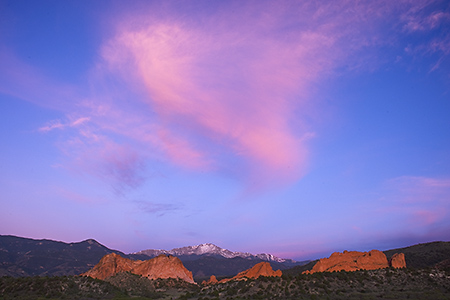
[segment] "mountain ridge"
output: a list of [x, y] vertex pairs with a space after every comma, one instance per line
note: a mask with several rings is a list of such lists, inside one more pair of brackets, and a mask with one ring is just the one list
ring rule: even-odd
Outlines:
[[125, 255], [123, 252], [110, 249], [93, 239], [89, 239], [79, 242], [68, 243], [46, 239], [33, 239], [8, 235], [0, 235], [0, 276], [47, 276], [76, 275], [85, 272], [96, 264], [106, 254], [113, 253]]
[[[27, 276], [51, 276], [78, 275], [87, 271], [98, 263], [103, 256], [110, 253], [115, 253], [127, 258], [144, 260], [149, 259], [149, 255], [139, 254], [126, 254], [117, 250], [110, 249], [93, 239], [87, 239], [80, 242], [67, 243], [48, 239], [33, 239], [8, 235], [0, 235], [0, 276], [22, 277]], [[256, 257], [246, 258], [238, 256], [229, 259], [220, 254], [211, 254], [209, 250], [221, 250], [229, 255], [246, 252], [234, 252], [218, 247], [213, 244], [207, 243], [202, 247], [191, 246], [174, 249], [188, 248], [190, 255], [179, 255], [181, 260], [188, 270], [192, 272], [195, 279], [208, 279], [211, 275], [232, 276], [262, 261], [267, 261]], [[383, 251], [389, 260], [396, 253], [401, 252], [405, 254], [406, 265], [410, 268], [417, 268], [432, 267], [439, 263], [442, 268], [449, 265], [450, 257], [450, 242], [435, 241], [427, 243], [416, 244], [411, 246]], [[291, 274], [299, 274], [307, 270], [311, 270], [316, 261], [302, 262], [298, 265], [291, 265], [274, 261], [269, 261], [273, 269], [280, 269]], [[195, 251], [200, 254], [196, 256]]]
[[291, 259], [286, 259], [277, 257], [271, 254], [262, 253], [260, 254], [252, 254], [248, 252], [234, 252], [227, 249], [222, 248], [214, 244], [210, 243], [204, 243], [199, 245], [176, 248], [171, 250], [151, 249], [143, 250], [138, 252], [130, 253], [132, 255], [146, 255], [152, 257], [162, 254], [178, 256], [183, 256], [196, 255], [200, 256], [205, 255], [215, 256], [213, 255], [221, 256], [225, 258], [232, 258], [239, 257], [249, 259], [258, 259], [269, 262], [288, 263], [296, 264], [297, 262]]

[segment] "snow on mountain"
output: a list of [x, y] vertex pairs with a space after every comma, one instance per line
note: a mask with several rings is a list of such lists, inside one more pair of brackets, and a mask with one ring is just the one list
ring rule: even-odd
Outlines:
[[293, 262], [295, 261], [279, 258], [273, 255], [264, 253], [255, 255], [247, 252], [233, 252], [229, 250], [221, 248], [213, 244], [209, 243], [205, 243], [203, 244], [194, 246], [190, 246], [179, 248], [175, 248], [171, 250], [159, 250], [151, 249], [145, 250], [131, 254], [135, 254], [146, 255], [152, 257], [162, 254], [177, 256], [190, 255], [217, 255], [221, 256], [225, 258], [232, 258], [239, 257], [249, 259], [260, 259], [266, 261], [273, 261], [281, 263], [288, 262], [286, 261]]

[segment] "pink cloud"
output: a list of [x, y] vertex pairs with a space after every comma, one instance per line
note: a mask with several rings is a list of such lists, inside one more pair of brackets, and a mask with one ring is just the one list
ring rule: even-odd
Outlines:
[[441, 201], [447, 197], [450, 192], [450, 179], [446, 178], [435, 178], [411, 176], [402, 176], [389, 180], [386, 187], [390, 192], [398, 196], [396, 202], [408, 204], [424, 203], [428, 202]]
[[209, 164], [203, 156], [203, 154], [195, 149], [193, 149], [189, 142], [183, 139], [176, 136], [168, 131], [168, 129], [162, 128], [156, 133], [159, 139], [158, 144], [163, 151], [167, 154], [171, 161], [177, 165], [183, 166], [187, 168], [194, 169], [204, 170], [208, 169]]
[[442, 220], [442, 218], [446, 216], [446, 211], [444, 210], [431, 211], [429, 210], [416, 210], [418, 211], [414, 211], [412, 215], [414, 225], [418, 223], [424, 225], [422, 226], [426, 226], [434, 224], [441, 220]]
[[403, 176], [389, 180], [385, 188], [385, 196], [373, 205], [377, 207], [375, 210], [378, 214], [381, 221], [388, 220], [391, 222], [402, 224], [409, 224], [408, 228], [410, 232], [425, 231], [435, 227], [449, 226], [450, 215], [450, 204], [448, 200], [450, 195], [450, 179], [446, 178], [435, 178], [407, 176]]
[[[104, 47], [104, 58], [114, 68], [128, 78], [132, 77], [142, 82], [148, 94], [147, 103], [158, 115], [167, 129], [162, 130], [162, 145], [169, 158], [176, 164], [199, 167], [212, 160], [214, 155], [205, 151], [193, 150], [205, 147], [204, 142], [211, 144], [247, 161], [246, 168], [257, 168], [259, 174], [272, 173], [283, 179], [294, 180], [304, 173], [307, 161], [306, 139], [312, 136], [309, 127], [299, 121], [295, 129], [292, 125], [293, 110], [304, 108], [303, 115], [309, 114], [304, 104], [309, 93], [307, 88], [310, 83], [324, 67], [322, 61], [315, 59], [329, 38], [316, 34], [307, 33], [297, 41], [282, 43], [274, 37], [259, 38], [259, 33], [226, 32], [211, 32], [182, 27], [177, 24], [163, 24], [149, 25], [145, 23], [137, 28], [120, 28], [117, 38]], [[176, 146], [170, 145], [174, 140], [178, 141]], [[181, 141], [178, 137], [182, 135], [186, 137]], [[130, 61], [134, 63], [135, 69], [130, 66]], [[195, 162], [186, 164], [183, 160]], [[256, 172], [250, 171], [250, 176]]]
[[60, 129], [66, 127], [64, 124], [62, 124], [60, 120], [54, 120], [49, 122], [44, 126], [39, 128], [38, 130], [42, 132], [46, 132], [51, 131], [55, 129]]
[[260, 181], [262, 186], [269, 182], [291, 182], [301, 178], [308, 168], [308, 139], [314, 136], [315, 123], [324, 118], [320, 109], [314, 101], [313, 87], [316, 82], [331, 74], [340, 66], [356, 69], [371, 67], [368, 63], [377, 64], [376, 53], [361, 55], [362, 51], [389, 42], [379, 38], [379, 30], [385, 18], [410, 5], [407, 1], [396, 4], [388, 1], [376, 3], [332, 2], [317, 6], [310, 3], [294, 3], [286, 2], [282, 5], [273, 5], [269, 2], [262, 2], [255, 6], [242, 5], [237, 11], [229, 7], [213, 16], [199, 15], [199, 19], [182, 17], [176, 18], [167, 17], [165, 9], [152, 7], [153, 12], [159, 12], [162, 17], [149, 19], [146, 14], [121, 19], [114, 37], [103, 45], [102, 54], [105, 63], [104, 70], [118, 74], [125, 82], [144, 93], [139, 101], [155, 114], [154, 122], [157, 138], [147, 138], [172, 163], [188, 168], [209, 170], [218, 168], [229, 156], [239, 160], [242, 167], [235, 167], [236, 173], [243, 174], [248, 181]]
[[[143, 174], [145, 167], [144, 157], [137, 151], [126, 145], [122, 145], [115, 142], [108, 137], [95, 135], [95, 139], [74, 139], [69, 142], [62, 145], [68, 157], [76, 159], [68, 162], [69, 168], [86, 172], [98, 177], [103, 178], [112, 183], [115, 190], [120, 193], [125, 189], [130, 187], [134, 188], [143, 183], [145, 178]], [[91, 137], [94, 135], [87, 135]]]
[[98, 202], [105, 202], [105, 200], [98, 197], [87, 196], [77, 191], [72, 190], [62, 187], [59, 186], [54, 188], [59, 196], [64, 199], [67, 199], [76, 203], [87, 204]]
[[63, 123], [59, 120], [55, 120], [48, 122], [48, 124], [44, 126], [39, 128], [38, 130], [42, 132], [47, 132], [51, 131], [55, 129], [61, 129], [69, 127], [76, 127], [83, 124], [84, 123], [89, 121], [91, 119], [88, 117], [80, 117], [70, 121]]
[[[133, 186], [143, 182], [146, 162], [161, 161], [192, 170], [220, 172], [226, 170], [245, 179], [247, 183], [265, 186], [269, 183], [289, 183], [299, 179], [307, 171], [309, 159], [308, 139], [315, 136], [315, 124], [326, 121], [320, 106], [315, 100], [314, 85], [340, 67], [367, 68], [367, 61], [378, 62], [377, 58], [358, 55], [363, 50], [385, 42], [379, 38], [378, 26], [384, 18], [406, 3], [394, 4], [389, 0], [375, 3], [331, 2], [320, 5], [306, 2], [285, 2], [279, 6], [267, 1], [255, 5], [239, 4], [239, 9], [233, 4], [213, 14], [201, 12], [192, 17], [170, 11], [170, 6], [151, 6], [152, 18], [148, 18], [148, 10], [137, 16], [119, 13], [112, 18], [116, 31], [101, 47], [102, 60], [98, 61], [88, 75], [87, 96], [80, 97], [79, 89], [51, 80], [6, 51], [1, 51], [0, 56], [7, 64], [6, 71], [1, 73], [0, 91], [62, 111], [67, 116], [40, 127], [39, 131], [48, 132], [58, 129], [68, 133], [58, 144], [72, 161], [72, 165], [94, 174]], [[444, 20], [442, 16], [436, 15], [435, 20]]]

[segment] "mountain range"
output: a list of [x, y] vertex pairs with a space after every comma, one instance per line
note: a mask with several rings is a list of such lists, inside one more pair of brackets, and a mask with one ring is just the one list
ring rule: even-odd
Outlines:
[[114, 253], [133, 260], [147, 260], [162, 254], [177, 256], [189, 270], [193, 272], [195, 280], [202, 280], [216, 274], [218, 277], [231, 276], [248, 269], [260, 262], [265, 261], [270, 262], [273, 268], [284, 270], [293, 266], [304, 264], [306, 262], [296, 262], [292, 260], [278, 258], [270, 254], [263, 254], [253, 255], [249, 253], [235, 252], [210, 244], [205, 244], [167, 250], [146, 250], [134, 253], [128, 254], [116, 250], [110, 249], [94, 240], [90, 239], [75, 243], [68, 243], [44, 239], [39, 240], [7, 235], [0, 235], [0, 276], [48, 276], [77, 275], [85, 272], [97, 264], [104, 255]]
[[11, 276], [15, 277], [24, 276], [47, 276], [78, 275], [86, 271], [96, 265], [103, 256], [110, 253], [115, 253], [126, 256], [125, 254], [119, 251], [109, 249], [92, 239], [74, 243], [67, 243], [45, 239], [39, 240], [6, 235], [0, 235], [0, 276]]
[[149, 249], [130, 254], [129, 257], [136, 259], [146, 260], [162, 254], [177, 256], [183, 263], [193, 274], [194, 278], [198, 281], [206, 279], [213, 275], [219, 277], [227, 277], [236, 275], [238, 273], [248, 269], [261, 262], [269, 262], [272, 268], [276, 269], [285, 270], [297, 266], [302, 266], [310, 261], [304, 261], [298, 262], [291, 259], [285, 259], [277, 257], [273, 255], [264, 253], [255, 255], [247, 252], [234, 252], [217, 246], [211, 243], [207, 243], [199, 245], [183, 247], [170, 250], [163, 250]]
[[[167, 250], [154, 250], [150, 249], [128, 254], [108, 248], [92, 239], [74, 243], [68, 243], [44, 239], [39, 240], [0, 234], [0, 276], [11, 276], [15, 277], [32, 276], [50, 276], [77, 275], [86, 272], [97, 264], [105, 254], [115, 253], [125, 258], [136, 260], [147, 260], [160, 254], [172, 255], [178, 257], [186, 268], [191, 272], [196, 281], [207, 279], [212, 275], [223, 277], [234, 276], [240, 272], [248, 269], [261, 262], [269, 262], [272, 268], [282, 270], [288, 274], [297, 274], [313, 268], [315, 262], [298, 262], [288, 259], [281, 259], [269, 254], [253, 254], [241, 252], [233, 252], [210, 243]], [[388, 259], [396, 253], [404, 252], [407, 266], [415, 268], [431, 267], [440, 264], [448, 265], [450, 258], [450, 242], [434, 242], [384, 251]]]
[[206, 243], [194, 246], [190, 246], [179, 248], [175, 248], [171, 250], [160, 250], [150, 249], [137, 252], [131, 255], [145, 255], [151, 257], [155, 257], [161, 254], [171, 255], [179, 257], [183, 257], [188, 261], [190, 256], [193, 260], [200, 256], [212, 256], [225, 258], [229, 259], [238, 257], [253, 260], [261, 260], [271, 262], [276, 262], [288, 265], [295, 265], [302, 264], [302, 262], [297, 262], [291, 259], [287, 259], [279, 258], [273, 255], [264, 253], [255, 255], [247, 252], [233, 252], [229, 250], [219, 247], [211, 243]]

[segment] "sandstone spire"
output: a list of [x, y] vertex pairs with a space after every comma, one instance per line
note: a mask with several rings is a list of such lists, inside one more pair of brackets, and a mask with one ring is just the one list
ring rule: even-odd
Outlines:
[[406, 266], [405, 256], [404, 253], [395, 253], [390, 260], [389, 264], [390, 264], [391, 267], [398, 268], [405, 268]]

